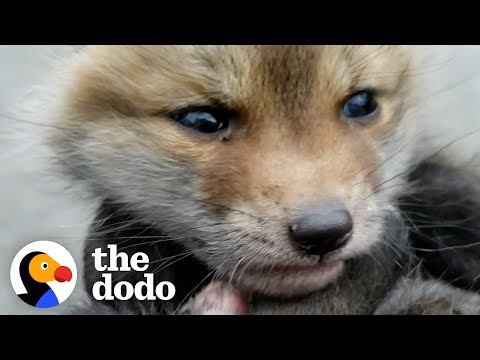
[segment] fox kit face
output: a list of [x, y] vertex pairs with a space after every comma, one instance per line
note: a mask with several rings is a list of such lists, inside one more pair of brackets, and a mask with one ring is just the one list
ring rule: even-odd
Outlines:
[[401, 186], [401, 172], [406, 169], [409, 156], [406, 146], [413, 133], [406, 112], [415, 86], [408, 74], [414, 60], [410, 47], [394, 46], [92, 46], [85, 49], [74, 64], [66, 91], [59, 100], [58, 116], [62, 125], [51, 141], [64, 167], [71, 175], [88, 183], [96, 194], [116, 200], [146, 222], [157, 226], [223, 276], [252, 291], [285, 296], [305, 294], [325, 286], [342, 272], [344, 261], [367, 252], [382, 239], [384, 212], [391, 210], [391, 198]]

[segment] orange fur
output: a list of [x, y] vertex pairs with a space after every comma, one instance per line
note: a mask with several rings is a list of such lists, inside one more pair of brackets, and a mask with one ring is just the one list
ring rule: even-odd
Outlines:
[[[69, 134], [55, 135], [52, 142], [60, 152], [71, 152], [71, 158], [64, 165], [80, 177], [95, 181], [95, 191], [105, 192], [135, 206], [151, 223], [167, 216], [162, 226], [185, 237], [202, 236], [207, 244], [218, 246], [207, 231], [215, 225], [205, 225], [199, 233], [194, 226], [198, 222], [227, 226], [238, 231], [224, 235], [239, 236], [245, 232], [251, 234], [242, 250], [237, 237], [222, 245], [230, 251], [231, 264], [211, 256], [213, 250], [203, 249], [197, 241], [191, 246], [213, 267], [225, 266], [228, 273], [247, 249], [263, 255], [271, 261], [283, 264], [298, 262], [311, 264], [317, 260], [299, 259], [288, 243], [287, 228], [295, 212], [309, 203], [330, 198], [339, 198], [353, 215], [354, 229], [352, 244], [345, 248], [345, 258], [366, 250], [379, 236], [379, 220], [384, 200], [368, 197], [390, 174], [381, 165], [391, 153], [382, 151], [383, 142], [409, 124], [404, 116], [414, 84], [408, 74], [413, 64], [411, 48], [399, 46], [94, 46], [86, 48], [73, 66], [63, 100], [59, 102], [61, 124], [77, 131], [73, 137]], [[236, 110], [237, 116], [229, 133], [222, 137], [200, 134], [181, 126], [168, 117], [169, 112], [190, 105], [209, 105], [222, 104]], [[375, 89], [380, 109], [379, 115], [371, 124], [363, 125], [345, 121], [339, 111], [343, 103], [352, 93], [363, 89]], [[212, 205], [209, 209], [201, 208], [191, 211], [177, 198], [165, 196], [165, 190]], [[185, 224], [168, 218], [174, 213], [184, 217]], [[75, 150], [71, 143], [82, 143]], [[170, 210], [163, 213], [162, 206]], [[187, 228], [192, 232], [183, 235]]]
[[[215, 46], [205, 47], [181, 46], [93, 46], [79, 64], [75, 77], [77, 82], [69, 96], [67, 107], [76, 109], [75, 121], [108, 121], [113, 114], [127, 121], [133, 117], [142, 122], [145, 138], [151, 145], [192, 163], [202, 173], [203, 189], [210, 198], [228, 206], [238, 200], [257, 199], [265, 192], [287, 207], [299, 205], [297, 197], [328, 196], [338, 188], [344, 187], [343, 192], [348, 194], [356, 175], [365, 167], [379, 165], [374, 141], [393, 127], [395, 112], [401, 111], [398, 93], [405, 85], [409, 58], [401, 47], [339, 46]], [[189, 104], [209, 104], [217, 100], [240, 110], [239, 127], [241, 131], [228, 141], [222, 142], [193, 133], [172, 123], [161, 114]], [[378, 89], [382, 111], [381, 117], [374, 125], [364, 128], [352, 128], [340, 120], [339, 105], [353, 91], [366, 87]]]

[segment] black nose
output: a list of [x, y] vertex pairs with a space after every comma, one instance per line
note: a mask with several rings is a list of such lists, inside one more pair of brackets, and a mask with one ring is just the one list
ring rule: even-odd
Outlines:
[[297, 218], [291, 226], [291, 232], [292, 238], [299, 249], [305, 253], [311, 255], [318, 255], [322, 256], [344, 246], [349, 240], [353, 227], [352, 219], [347, 209], [340, 203], [336, 201], [329, 201], [320, 203], [301, 212]]

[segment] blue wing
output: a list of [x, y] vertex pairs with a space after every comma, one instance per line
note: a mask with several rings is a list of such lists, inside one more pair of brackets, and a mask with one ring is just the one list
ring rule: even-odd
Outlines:
[[49, 308], [58, 305], [59, 303], [58, 299], [52, 289], [50, 289], [41, 297], [35, 306], [38, 308]]

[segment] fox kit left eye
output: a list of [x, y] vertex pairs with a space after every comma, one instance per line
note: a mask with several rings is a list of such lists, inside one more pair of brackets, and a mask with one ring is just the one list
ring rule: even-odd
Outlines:
[[177, 110], [171, 114], [171, 118], [183, 126], [194, 130], [201, 133], [211, 134], [216, 133], [229, 128], [230, 123], [233, 113], [231, 110], [222, 108], [204, 107], [189, 107]]
[[375, 117], [378, 112], [378, 105], [376, 101], [374, 91], [364, 90], [355, 93], [349, 97], [343, 105], [341, 111], [343, 116], [347, 119], [351, 119], [357, 122], [362, 123], [366, 123], [372, 121]]

